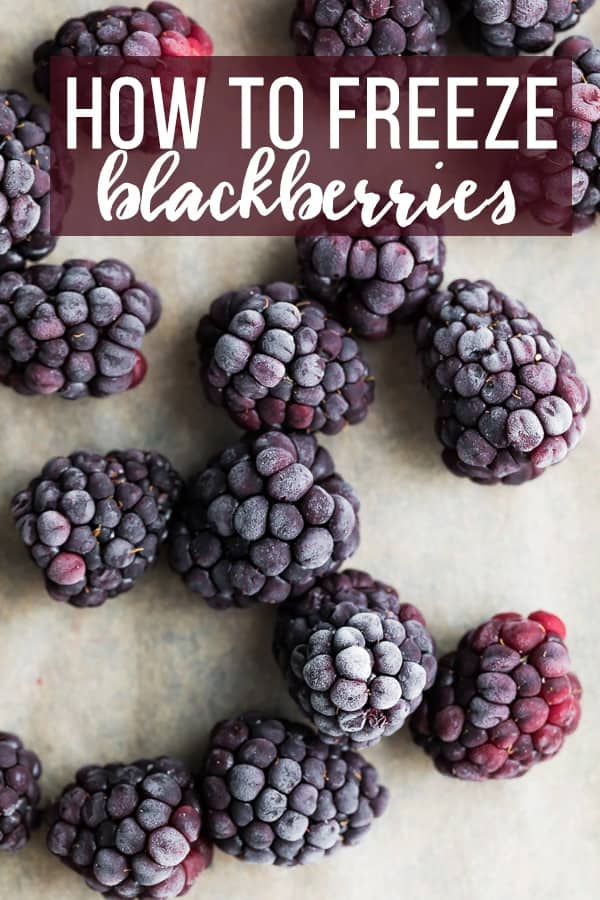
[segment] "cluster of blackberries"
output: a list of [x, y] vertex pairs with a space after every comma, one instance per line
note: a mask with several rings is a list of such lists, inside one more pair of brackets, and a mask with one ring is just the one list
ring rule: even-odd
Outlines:
[[[118, 259], [98, 263], [72, 259], [59, 266], [26, 265], [45, 258], [57, 244], [51, 233], [50, 208], [50, 115], [44, 108], [32, 104], [24, 94], [12, 90], [0, 93], [0, 382], [26, 394], [58, 394], [68, 399], [120, 393], [136, 386], [145, 377], [146, 363], [140, 349], [145, 335], [158, 321], [161, 312], [159, 296], [150, 286], [138, 281], [129, 267]], [[42, 44], [34, 53], [36, 89], [49, 98], [49, 62], [54, 56], [105, 56], [133, 59], [143, 56], [207, 56], [212, 54], [212, 42], [203, 28], [170, 3], [156, 0], [145, 11], [135, 7], [116, 6], [66, 21], [53, 39]]]
[[[275, 651], [290, 680], [291, 691], [319, 730], [252, 713], [218, 723], [212, 732], [207, 753], [194, 772], [172, 757], [82, 767], [48, 811], [47, 848], [97, 892], [112, 898], [174, 898], [183, 896], [212, 860], [212, 845], [242, 861], [289, 867], [317, 862], [341, 848], [359, 843], [386, 808], [389, 792], [380, 783], [376, 769], [356, 751], [395, 731], [410, 713], [413, 737], [432, 756], [440, 772], [464, 780], [516, 778], [559, 752], [566, 736], [576, 731], [580, 717], [581, 684], [571, 669], [562, 620], [541, 610], [526, 618], [515, 613], [501, 613], [464, 635], [456, 651], [441, 659], [438, 672], [433, 642], [416, 607], [401, 604], [394, 590], [357, 570], [323, 579], [312, 591], [282, 610], [276, 629]], [[0, 850], [21, 850], [39, 819], [41, 762], [14, 735], [0, 734]]]

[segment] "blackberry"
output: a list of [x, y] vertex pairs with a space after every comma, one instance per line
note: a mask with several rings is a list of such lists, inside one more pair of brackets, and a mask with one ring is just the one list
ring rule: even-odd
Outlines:
[[292, 20], [291, 30], [297, 54], [302, 55], [334, 57], [351, 56], [445, 55], [447, 48], [443, 37], [450, 27], [450, 13], [444, 0], [297, 0]]
[[145, 377], [146, 363], [140, 351], [146, 332], [152, 329], [160, 319], [161, 307], [159, 296], [149, 285], [138, 281], [130, 268], [122, 261], [108, 259], [97, 264], [88, 260], [69, 260], [61, 265], [33, 265], [21, 274], [13, 271], [0, 275], [0, 380], [23, 394], [57, 394], [69, 400], [88, 396], [104, 397], [135, 387]]
[[465, 635], [456, 651], [441, 659], [436, 684], [410, 722], [415, 739], [433, 757], [438, 771], [467, 781], [518, 777], [559, 752], [567, 735], [575, 731], [579, 723], [581, 687], [578, 678], [572, 673], [568, 652], [564, 643], [565, 626], [557, 616], [537, 611], [526, 618], [516, 613], [500, 614]]
[[131, 589], [157, 557], [160, 546], [166, 539], [169, 520], [181, 486], [179, 477], [166, 458], [156, 453], [133, 450], [115, 450], [104, 456], [86, 451], [76, 451], [68, 457], [54, 458], [45, 465], [40, 476], [33, 480], [27, 489], [16, 495], [12, 502], [11, 511], [21, 537], [35, 563], [43, 570], [48, 593], [56, 600], [83, 608], [100, 606], [108, 599]]
[[27, 260], [38, 260], [49, 254], [57, 242], [50, 234], [50, 149], [49, 145], [50, 115], [42, 107], [32, 104], [24, 94], [14, 91], [2, 91], [0, 95], [0, 272], [22, 269]]
[[[541, 221], [559, 224], [571, 224], [574, 231], [580, 231], [593, 224], [600, 209], [600, 50], [586, 37], [577, 36], [566, 39], [555, 49], [554, 58], [571, 61], [572, 65], [568, 74], [562, 73], [560, 92], [552, 91], [548, 94], [549, 106], [557, 112], [553, 125], [553, 134], [559, 145], [558, 150], [548, 152], [544, 160], [533, 160], [534, 178], [525, 183], [527, 187], [532, 184], [529, 200], [533, 214]], [[545, 57], [536, 68], [541, 71], [550, 61]]]
[[212, 861], [212, 848], [201, 835], [202, 819], [201, 807], [193, 778], [180, 761], [166, 756], [155, 760], [141, 760], [129, 765], [117, 763], [102, 767], [94, 765], [83, 768], [77, 773], [75, 782], [66, 786], [51, 812], [47, 845], [49, 850], [71, 869], [83, 877], [90, 888], [110, 898], [173, 898], [183, 896]]
[[191, 590], [200, 593], [215, 608], [244, 607], [259, 603], [278, 604], [309, 589], [318, 576], [335, 569], [356, 550], [359, 540], [359, 501], [350, 485], [334, 472], [334, 464], [330, 454], [309, 435], [269, 432], [257, 437], [247, 435], [214, 458], [188, 485], [170, 535], [170, 563]]
[[413, 605], [401, 604], [396, 590], [361, 571], [347, 570], [324, 578], [310, 592], [280, 608], [275, 631], [274, 654], [287, 680], [292, 695], [318, 731], [321, 739], [327, 744], [352, 744], [367, 747], [396, 732], [422, 701], [424, 691], [432, 686], [437, 670], [434, 642], [419, 611]]
[[220, 849], [246, 862], [293, 866], [317, 862], [343, 845], [354, 846], [367, 834], [374, 819], [384, 813], [388, 800], [388, 790], [379, 784], [376, 770], [359, 753], [325, 745], [308, 728], [285, 721], [248, 715], [217, 724], [212, 733], [201, 785], [209, 835]]
[[140, 57], [160, 57], [211, 56], [213, 51], [212, 41], [205, 30], [171, 3], [157, 0], [144, 9], [119, 5], [67, 20], [58, 30], [53, 39], [42, 43], [34, 52], [34, 82], [37, 90], [48, 98], [50, 89], [49, 61], [54, 56], [80, 56], [119, 57], [134, 61]]
[[526, 308], [521, 302], [510, 299], [488, 282], [460, 279], [430, 299], [417, 326], [416, 339], [424, 380], [437, 402], [437, 433], [444, 447], [443, 459], [452, 472], [481, 483], [520, 484], [542, 475], [547, 468], [563, 460], [581, 439], [590, 402], [588, 388], [577, 372], [574, 362], [557, 341]]
[[557, 34], [577, 25], [582, 14], [593, 5], [594, 0], [456, 0], [456, 11], [465, 40], [473, 49], [482, 51], [492, 56], [510, 57], [522, 53], [540, 53], [548, 49], [556, 40]]
[[38, 782], [42, 769], [39, 759], [36, 754], [25, 748], [21, 740], [13, 734], [0, 732], [0, 851], [19, 851], [28, 843], [32, 830], [37, 826], [39, 817], [38, 808], [40, 800], [40, 790]]
[[317, 237], [298, 237], [297, 245], [301, 279], [307, 291], [318, 300], [335, 309], [341, 320], [360, 337], [374, 340], [389, 336], [395, 322], [405, 322], [413, 318], [427, 299], [439, 286], [442, 280], [445, 257], [445, 244], [438, 236], [419, 230], [402, 234], [395, 229], [392, 235], [358, 239], [343, 235], [324, 235]]
[[331, 317], [323, 306], [311, 300], [301, 300], [297, 288], [290, 284], [278, 283], [225, 294], [213, 302], [209, 314], [200, 321], [197, 337], [199, 343], [203, 377], [209, 398], [215, 404], [225, 406], [234, 421], [244, 430], [279, 429], [335, 434], [348, 424], [356, 424], [365, 418], [374, 396], [373, 380], [356, 342], [341, 324]]

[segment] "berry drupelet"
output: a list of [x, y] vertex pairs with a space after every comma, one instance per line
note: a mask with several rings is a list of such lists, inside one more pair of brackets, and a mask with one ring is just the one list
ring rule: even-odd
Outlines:
[[176, 898], [186, 894], [196, 879], [212, 862], [212, 848], [201, 835], [202, 820], [200, 803], [193, 779], [182, 763], [175, 759], [164, 757], [154, 760], [142, 760], [129, 765], [88, 766], [77, 773], [75, 782], [67, 786], [50, 813], [51, 825], [47, 840], [48, 849], [71, 869], [83, 877], [90, 888], [110, 898]]
[[213, 459], [205, 469], [191, 481], [183, 495], [178, 515], [170, 534], [170, 562], [191, 590], [201, 594], [215, 608], [244, 607], [259, 603], [278, 604], [309, 589], [318, 576], [335, 569], [357, 549], [359, 538], [358, 512], [360, 504], [352, 488], [335, 472], [332, 457], [311, 435], [270, 432], [257, 437], [248, 435]]
[[334, 309], [342, 322], [352, 329], [359, 337], [374, 340], [384, 338], [391, 333], [395, 322], [405, 322], [413, 318], [442, 281], [445, 258], [445, 246], [443, 240], [435, 235], [415, 231], [411, 234], [401, 234], [396, 229], [392, 235], [358, 239], [343, 235], [325, 235], [314, 237], [299, 237], [296, 242], [302, 283], [311, 296]]
[[61, 265], [35, 265], [20, 273], [12, 271], [0, 275], [0, 380], [23, 394], [57, 394], [69, 400], [88, 396], [102, 397], [125, 391], [136, 386], [145, 376], [146, 362], [140, 351], [146, 333], [158, 323], [161, 311], [160, 297], [149, 285], [138, 281], [130, 268], [121, 261], [109, 259], [96, 264], [88, 260], [69, 260]]
[[443, 459], [452, 472], [481, 483], [520, 484], [538, 477], [549, 467], [563, 460], [581, 439], [590, 402], [588, 388], [577, 372], [574, 362], [557, 341], [526, 308], [521, 302], [510, 299], [485, 281], [471, 282], [462, 278], [430, 299], [416, 328], [416, 339], [424, 380], [437, 402], [436, 425], [439, 438], [444, 446]]
[[0, 272], [22, 269], [27, 261], [40, 259], [50, 253], [56, 242], [50, 235], [50, 150], [49, 144], [50, 117], [47, 111], [31, 103], [24, 94], [14, 91], [0, 92]]
[[342, 846], [357, 844], [370, 829], [373, 819], [385, 812], [389, 792], [379, 784], [376, 770], [359, 753], [325, 745], [307, 728], [284, 721], [248, 715], [220, 723], [213, 730], [205, 763], [201, 788], [209, 835], [220, 849], [246, 862], [292, 866], [318, 862]]
[[297, 0], [292, 20], [291, 30], [297, 54], [302, 55], [334, 57], [351, 56], [445, 55], [446, 45], [443, 37], [450, 27], [450, 13], [444, 0]]
[[540, 53], [548, 49], [557, 38], [556, 34], [576, 26], [582, 14], [593, 5], [594, 0], [455, 0], [455, 7], [465, 40], [473, 49], [480, 50], [492, 56], [512, 57], [521, 53]]
[[463, 779], [478, 780], [520, 777], [535, 765], [556, 755], [562, 747], [565, 736], [574, 732], [579, 724], [581, 687], [573, 672], [565, 642], [566, 629], [560, 618], [545, 612], [536, 612], [526, 618], [516, 613], [499, 614], [463, 637], [456, 652], [441, 658], [436, 684], [410, 722], [415, 739], [433, 758], [440, 773]]
[[35, 753], [26, 749], [20, 739], [12, 734], [0, 732], [0, 851], [19, 851], [28, 843], [33, 828], [38, 824], [38, 807], [40, 800], [40, 790], [38, 782], [42, 769], [39, 759]]
[[40, 476], [13, 499], [11, 511], [21, 537], [34, 561], [43, 570], [47, 591], [55, 600], [67, 602], [76, 607], [93, 607], [101, 605], [108, 599], [129, 590], [156, 559], [160, 546], [167, 538], [167, 527], [181, 487], [180, 479], [166, 458], [159, 454], [137, 450], [116, 450], [104, 456], [86, 451], [75, 452], [71, 456], [52, 459], [44, 467]]
[[297, 288], [290, 284], [278, 283], [225, 294], [212, 303], [209, 314], [200, 321], [197, 333], [204, 381], [210, 401], [226, 408], [236, 424], [248, 431], [278, 429], [336, 434], [346, 425], [359, 423], [365, 418], [374, 396], [374, 383], [356, 342], [341, 324], [331, 317], [323, 306], [311, 300], [301, 300]]
[[200, 57], [211, 56], [213, 51], [212, 41], [205, 30], [171, 3], [157, 0], [145, 10], [124, 5], [92, 12], [79, 18], [71, 18], [60, 27], [53, 39], [42, 43], [34, 53], [35, 72], [34, 77], [35, 87], [46, 96], [50, 96], [49, 63], [52, 56], [77, 56], [121, 57], [133, 61], [140, 57]]
[[367, 747], [396, 732], [423, 700], [423, 692], [433, 685], [437, 669], [434, 641], [427, 630], [424, 618], [414, 606], [401, 603], [395, 590], [361, 571], [348, 570], [321, 579], [311, 591], [280, 608], [275, 632], [274, 653], [287, 680], [292, 695], [318, 731], [321, 739], [328, 744], [350, 744]]

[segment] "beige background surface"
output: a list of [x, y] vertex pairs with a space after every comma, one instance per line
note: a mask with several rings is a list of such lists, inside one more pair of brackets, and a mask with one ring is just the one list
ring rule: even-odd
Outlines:
[[[407, 332], [367, 351], [378, 381], [378, 400], [367, 422], [329, 441], [342, 473], [358, 487], [363, 501], [363, 543], [354, 563], [397, 586], [405, 599], [421, 606], [444, 652], [469, 628], [498, 610], [550, 608], [567, 619], [572, 657], [585, 689], [583, 725], [560, 756], [519, 782], [469, 785], [442, 778], [403, 732], [369, 753], [392, 792], [392, 806], [364, 844], [318, 867], [291, 871], [245, 866], [221, 854], [190, 896], [224, 900], [271, 896], [286, 900], [316, 896], [356, 900], [402, 897], [412, 900], [565, 900], [592, 900], [600, 883], [600, 709], [599, 648], [600, 424], [592, 413], [587, 437], [571, 459], [529, 487], [485, 489], [452, 477], [440, 464], [429, 399], [418, 383], [411, 336]], [[217, 293], [244, 284], [294, 276], [292, 240], [210, 239], [103, 240], [64, 239], [52, 258], [121, 256], [161, 290], [165, 308], [161, 327], [145, 343], [151, 374], [139, 390], [108, 401], [23, 400], [5, 390], [0, 398], [0, 728], [17, 730], [43, 757], [45, 799], [53, 797], [80, 765], [170, 752], [197, 764], [211, 725], [220, 718], [252, 707], [295, 715], [269, 651], [273, 615], [270, 609], [217, 613], [186, 591], [164, 561], [130, 594], [88, 613], [53, 604], [14, 534], [7, 511], [10, 496], [36, 474], [47, 458], [83, 447], [137, 446], [161, 449], [188, 475], [236, 432], [223, 413], [208, 408], [198, 387], [193, 336], [196, 321]], [[450, 239], [447, 276], [486, 277], [528, 302], [576, 359], [597, 397], [600, 393], [599, 335], [600, 227], [572, 239]], [[218, 52], [236, 54], [287, 53], [288, 0], [182, 0], [182, 5], [212, 32]], [[30, 90], [29, 53], [65, 19], [92, 5], [84, 0], [38, 0], [25, 4], [0, 0], [0, 85]], [[1, 900], [84, 900], [91, 892], [45, 852], [42, 834], [22, 854], [0, 857]], [[586, 15], [582, 30], [600, 41], [600, 7]]]

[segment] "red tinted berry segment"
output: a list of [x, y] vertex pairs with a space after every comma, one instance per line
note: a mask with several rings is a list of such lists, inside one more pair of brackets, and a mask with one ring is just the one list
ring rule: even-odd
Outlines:
[[63, 55], [124, 57], [128, 60], [146, 56], [195, 57], [212, 55], [213, 43], [205, 30], [171, 3], [158, 0], [149, 4], [146, 11], [124, 5], [70, 19], [61, 26], [53, 38], [40, 45], [34, 53], [35, 70], [34, 77], [36, 88], [48, 98], [50, 86], [49, 66], [51, 57]]
[[415, 739], [433, 758], [438, 769], [444, 774], [468, 780], [479, 780], [516, 777], [524, 774], [536, 764], [554, 756], [563, 745], [564, 737], [576, 730], [581, 714], [581, 685], [570, 669], [569, 654], [563, 642], [565, 628], [560, 619], [550, 613], [535, 613], [526, 618], [511, 613], [497, 616], [464, 636], [456, 652], [447, 655], [440, 662], [436, 683], [410, 722]]
[[343, 845], [350, 846], [359, 843], [370, 829], [373, 819], [384, 813], [388, 799], [388, 790], [379, 784], [377, 772], [359, 753], [324, 744], [307, 728], [284, 721], [263, 718], [257, 715], [248, 716], [219, 723], [213, 731], [204, 765], [202, 798], [207, 817], [208, 834], [220, 849], [242, 861], [291, 867], [320, 861]]
[[566, 637], [566, 626], [560, 618], [550, 613], [539, 611], [530, 614], [529, 619], [540, 624], [546, 632], [557, 634], [563, 641]]
[[434, 643], [422, 616], [414, 606], [401, 603], [394, 589], [357, 570], [347, 570], [340, 574], [322, 578], [313, 589], [299, 598], [281, 607], [275, 630], [274, 651], [293, 697], [312, 722], [324, 743], [367, 747], [396, 732], [421, 703], [424, 692], [432, 686], [437, 669]]
[[50, 828], [47, 839], [48, 849], [82, 877], [90, 887], [109, 897], [122, 898], [177, 898], [187, 893], [196, 879], [212, 861], [212, 848], [201, 835], [202, 816], [199, 798], [191, 775], [180, 761], [166, 756], [155, 760], [141, 760], [128, 765], [88, 766], [78, 772], [74, 783], [67, 786], [50, 813]]

